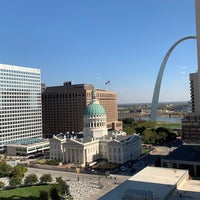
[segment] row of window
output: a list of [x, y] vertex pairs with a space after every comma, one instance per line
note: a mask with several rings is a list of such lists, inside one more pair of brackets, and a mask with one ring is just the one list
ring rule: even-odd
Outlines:
[[[24, 139], [22, 135], [16, 135], [12, 137], [8, 137], [0, 138], [0, 143], [12, 143], [14, 141]], [[24, 135], [25, 137], [34, 138], [41, 138], [41, 132], [40, 134], [36, 133], [28, 133], [30, 134], [26, 133], [28, 134]]]
[[117, 162], [117, 161], [121, 162], [121, 156], [119, 155], [117, 160], [117, 156], [115, 155], [112, 157], [110, 154], [110, 161], [112, 161]]
[[20, 116], [27, 115], [32, 115], [32, 114], [36, 115], [41, 114], [41, 110], [39, 106], [38, 109], [33, 107], [33, 109], [26, 109], [18, 110], [20, 109], [16, 110], [0, 110], [0, 114], [1, 116], [3, 115], [7, 116], [7, 115], [11, 116], [10, 115]]
[[5, 79], [15, 81], [30, 81], [37, 82], [35, 81], [40, 82], [40, 77], [28, 76], [14, 76], [16, 75], [12, 76], [14, 75], [6, 76], [0, 73], [0, 79]]
[[[40, 107], [41, 106], [41, 102], [37, 101], [39, 102], [34, 103], [24, 104], [19, 107], [19, 105], [15, 105], [8, 103], [0, 103], [0, 110], [9, 109], [9, 110], [16, 109], [27, 109], [28, 110], [32, 107], [37, 108], [35, 107]], [[29, 105], [29, 107], [25, 107], [28, 105]], [[3, 107], [4, 105], [4, 109]]]
[[42, 126], [42, 124], [36, 123], [27, 123], [29, 124], [25, 124], [22, 126], [17, 127], [15, 126], [9, 126], [1, 127], [1, 128], [0, 132], [3, 133], [15, 131], [17, 132], [18, 131], [25, 130], [29, 130], [27, 129], [32, 130], [39, 128], [43, 127]]
[[95, 122], [93, 123], [86, 123], [85, 126], [86, 124], [86, 128], [93, 128], [98, 127], [102, 127], [106, 126], [106, 123], [104, 122], [96, 122], [98, 123]]
[[35, 91], [41, 91], [41, 87], [40, 89], [37, 84], [35, 87], [35, 85], [31, 86], [30, 84], [25, 85], [24, 83], [22, 84], [8, 84], [11, 82], [5, 81], [4, 82], [0, 82], [0, 86], [2, 90], [3, 88], [8, 89], [8, 88], [11, 89], [11, 88], [28, 90]]
[[27, 84], [30, 85], [41, 86], [40, 81], [39, 79], [39, 81], [34, 79], [26, 79], [12, 80], [14, 78], [0, 77], [0, 83], [4, 84], [5, 83], [12, 85], [20, 85], [25, 84], [23, 85]]
[[27, 75], [33, 75], [37, 76], [41, 73], [32, 72], [26, 71], [28, 70], [24, 71], [19, 70], [7, 69], [0, 69], [0, 73], [7, 73], [8, 75], [12, 73], [15, 74], [24, 75], [22, 74]]
[[85, 97], [85, 94], [71, 93], [67, 94], [56, 94], [48, 95], [44, 94], [42, 95], [43, 99], [56, 99], [65, 98], [80, 97]]
[[24, 89], [23, 88], [19, 88], [15, 87], [17, 88], [9, 87], [2, 87], [1, 86], [0, 91], [4, 92], [2, 91], [9, 92], [12, 94], [16, 94], [14, 93], [15, 91], [17, 95], [18, 94], [21, 92], [24, 94], [30, 94], [28, 95], [32, 94], [36, 94], [40, 95], [41, 93], [41, 88], [38, 87], [38, 90], [26, 89], [28, 88]]
[[34, 105], [34, 103], [38, 103], [36, 104], [40, 103], [41, 105], [41, 103], [40, 99], [30, 99], [16, 100], [18, 99], [14, 100], [9, 100], [5, 99], [0, 101], [1, 103], [0, 102], [1, 106], [5, 105], [3, 106], [13, 105], [17, 106], [18, 105], [31, 105], [29, 104]]
[[9, 123], [11, 122], [4, 123], [0, 122], [0, 127], [3, 129], [11, 128], [15, 128], [25, 126], [29, 126], [33, 125], [32, 126], [36, 124], [36, 123], [39, 124], [41, 120], [42, 119], [38, 119], [34, 120], [30, 120], [24, 121], [22, 119], [21, 124], [19, 120], [17, 123]]
[[29, 112], [27, 113], [23, 112], [15, 114], [0, 114], [0, 116], [2, 119], [2, 121], [7, 121], [8, 118], [10, 120], [8, 121], [17, 120], [22, 120], [33, 119], [42, 118], [42, 116], [41, 112], [37, 112], [39, 111], [35, 112]]
[[32, 97], [33, 95], [33, 97], [37, 96], [41, 96], [41, 92], [37, 93], [30, 91], [24, 90], [26, 91], [22, 90], [18, 91], [16, 90], [12, 91], [8, 90], [5, 91], [7, 92], [2, 92], [2, 95], [7, 95], [4, 97], [9, 98], [7, 97], [12, 98], [16, 98], [14, 97], [18, 96], [16, 97], [21, 96], [21, 98], [28, 97]]

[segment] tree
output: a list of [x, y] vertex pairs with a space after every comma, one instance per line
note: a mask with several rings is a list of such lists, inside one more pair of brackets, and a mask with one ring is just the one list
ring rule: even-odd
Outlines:
[[13, 167], [12, 169], [12, 166], [11, 166], [6, 163], [7, 162], [3, 160], [2, 162], [1, 160], [0, 167], [0, 177], [4, 177], [9, 176], [12, 171]]
[[140, 126], [142, 127], [136, 127], [135, 130], [137, 134], [139, 134], [137, 133], [143, 134], [143, 133], [146, 129], [146, 127], [144, 126]]
[[23, 177], [26, 172], [28, 171], [27, 168], [23, 165], [18, 165], [13, 168], [12, 176], [18, 176]]
[[29, 174], [29, 175], [25, 177], [24, 184], [26, 185], [30, 185], [34, 184], [38, 182], [38, 178], [36, 174]]
[[50, 196], [52, 200], [60, 200], [60, 198], [57, 187], [53, 186], [50, 188]]
[[13, 188], [14, 188], [22, 183], [22, 177], [18, 176], [13, 176], [10, 178], [9, 185]]
[[134, 119], [130, 118], [126, 118], [124, 119], [123, 120], [123, 131], [127, 133], [128, 134], [133, 134], [134, 132], [134, 128], [137, 124]]
[[48, 191], [42, 190], [41, 190], [39, 194], [39, 200], [48, 200], [49, 199], [49, 195]]
[[158, 129], [157, 127], [155, 131], [157, 132], [155, 133], [164, 132], [168, 134], [170, 133], [169, 129], [164, 127], [158, 127]]
[[69, 185], [67, 185], [65, 181], [61, 178], [63, 177], [56, 177], [56, 182], [59, 184], [55, 185], [57, 187], [58, 191], [60, 194], [64, 194], [69, 195], [70, 194], [69, 189]]
[[43, 174], [40, 178], [40, 182], [43, 184], [47, 184], [48, 182], [52, 182], [52, 178], [51, 174]]
[[130, 118], [126, 118], [122, 120], [123, 122], [123, 124], [134, 125], [135, 121], [134, 119]]
[[64, 192], [65, 186], [65, 181], [61, 178], [63, 177], [56, 177], [56, 182], [58, 183], [57, 188], [60, 194], [61, 193], [62, 195], [63, 190]]
[[134, 128], [133, 128], [128, 125], [124, 125], [123, 127], [123, 131], [127, 133], [129, 135], [134, 133]]

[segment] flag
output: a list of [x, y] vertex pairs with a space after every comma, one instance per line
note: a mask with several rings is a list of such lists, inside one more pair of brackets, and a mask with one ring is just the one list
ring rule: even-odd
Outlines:
[[106, 86], [108, 84], [110, 84], [110, 80], [106, 81], [108, 82], [105, 82]]

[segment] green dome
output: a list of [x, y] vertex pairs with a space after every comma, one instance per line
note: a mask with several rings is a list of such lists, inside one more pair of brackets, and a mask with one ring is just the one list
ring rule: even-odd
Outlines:
[[86, 109], [84, 113], [84, 115], [89, 116], [95, 116], [102, 115], [106, 115], [106, 113], [102, 105], [93, 102], [89, 104], [86, 108]]

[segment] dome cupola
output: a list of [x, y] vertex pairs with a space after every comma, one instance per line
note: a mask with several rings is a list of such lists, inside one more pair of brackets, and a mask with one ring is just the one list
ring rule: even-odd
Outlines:
[[90, 135], [90, 136], [95, 138], [99, 138], [105, 135], [107, 135], [107, 131], [106, 114], [105, 110], [103, 107], [96, 98], [96, 92], [94, 89], [92, 92], [92, 99], [91, 101], [86, 108], [85, 112], [84, 113], [83, 130], [84, 134]]
[[96, 98], [96, 91], [93, 90], [92, 93], [92, 100], [86, 108], [85, 112], [84, 113], [85, 116], [89, 116], [93, 117], [97, 116], [106, 115], [106, 113], [102, 105], [101, 106]]

